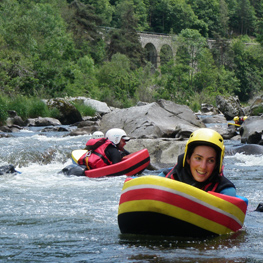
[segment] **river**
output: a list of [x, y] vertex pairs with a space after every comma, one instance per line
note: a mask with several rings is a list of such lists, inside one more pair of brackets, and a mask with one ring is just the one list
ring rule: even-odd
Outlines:
[[[78, 136], [74, 137], [66, 136], [67, 132], [41, 132], [41, 128], [33, 128], [15, 133], [9, 138], [0, 138], [0, 165], [13, 164], [20, 173], [14, 174], [7, 174], [0, 177], [0, 262], [22, 263], [27, 262], [64, 262], [133, 263], [151, 262], [155, 263], [178, 262], [209, 262], [213, 263], [238, 262], [263, 262], [263, 213], [253, 211], [262, 200], [263, 156], [237, 154], [233, 156], [226, 156], [224, 173], [236, 185], [238, 194], [249, 199], [249, 204], [244, 226], [241, 230], [233, 234], [204, 239], [180, 238], [176, 237], [121, 235], [117, 222], [118, 204], [125, 176], [95, 179], [83, 177], [67, 176], [59, 173], [63, 167], [71, 163], [70, 154], [72, 150], [83, 148], [89, 136]], [[227, 147], [238, 142], [226, 141]], [[155, 172], [146, 170], [147, 175]]]

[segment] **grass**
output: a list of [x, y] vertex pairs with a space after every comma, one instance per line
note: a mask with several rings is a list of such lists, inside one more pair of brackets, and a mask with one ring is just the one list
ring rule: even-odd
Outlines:
[[[35, 97], [28, 97], [20, 95], [11, 98], [5, 95], [0, 94], [0, 125], [4, 125], [8, 116], [8, 110], [16, 111], [17, 115], [21, 117], [24, 121], [29, 118], [48, 117], [57, 118], [61, 112], [57, 108], [53, 109], [49, 109], [48, 107], [42, 99]], [[73, 104], [80, 112], [82, 116], [95, 116], [96, 110], [91, 107], [78, 102]]]

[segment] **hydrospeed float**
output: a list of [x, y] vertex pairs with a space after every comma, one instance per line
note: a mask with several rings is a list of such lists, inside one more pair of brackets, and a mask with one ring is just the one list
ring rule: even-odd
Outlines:
[[73, 150], [71, 158], [72, 156], [73, 165], [67, 167], [62, 170], [63, 173], [69, 175], [84, 175], [88, 177], [95, 178], [109, 176], [116, 176], [125, 175], [130, 176], [135, 175], [143, 171], [150, 163], [150, 158], [149, 153], [147, 149], [143, 149], [136, 152], [130, 154], [124, 157], [122, 161], [118, 163], [109, 165], [104, 167], [93, 169], [88, 170], [78, 165], [78, 159], [88, 150]]
[[243, 197], [233, 197], [213, 192], [206, 192], [190, 185], [174, 180], [158, 176], [147, 175], [131, 179], [127, 178], [123, 187], [120, 199], [118, 213], [118, 223], [121, 233], [126, 234], [137, 234], [156, 235], [177, 236], [200, 237], [226, 234], [238, 231], [243, 225], [246, 213], [248, 201]]
[[228, 123], [228, 127], [232, 126], [236, 126], [234, 127], [238, 128], [242, 125], [234, 123], [233, 123]]

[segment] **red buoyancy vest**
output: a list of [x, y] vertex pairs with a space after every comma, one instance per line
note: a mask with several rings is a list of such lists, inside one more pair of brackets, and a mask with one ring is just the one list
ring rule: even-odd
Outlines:
[[[95, 149], [96, 150], [87, 151], [87, 153], [83, 154], [78, 161], [78, 164], [82, 165], [86, 165], [88, 169], [93, 169], [103, 167], [112, 164], [112, 163], [108, 158], [105, 153], [105, 149], [111, 144], [114, 144], [109, 140], [107, 139], [104, 143]], [[94, 144], [99, 140], [101, 140], [101, 138], [97, 138], [99, 139], [93, 139]]]

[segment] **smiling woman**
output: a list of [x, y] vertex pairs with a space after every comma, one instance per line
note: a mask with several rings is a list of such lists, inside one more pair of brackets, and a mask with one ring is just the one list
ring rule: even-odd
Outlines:
[[215, 167], [216, 163], [216, 153], [215, 149], [209, 146], [198, 146], [196, 147], [195, 147], [194, 151], [190, 157], [191, 158], [187, 158], [187, 163], [189, 164], [191, 173], [194, 179], [198, 182], [203, 182], [207, 180], [211, 175]]
[[221, 135], [212, 129], [207, 128], [203, 128], [197, 130], [191, 134], [189, 140], [187, 141], [184, 154], [178, 156], [178, 161], [174, 168], [169, 171], [165, 176], [168, 178], [180, 181], [189, 184], [205, 191], [212, 191], [232, 196], [236, 196], [236, 192], [234, 184], [223, 175], [222, 166], [225, 148], [223, 139]]

